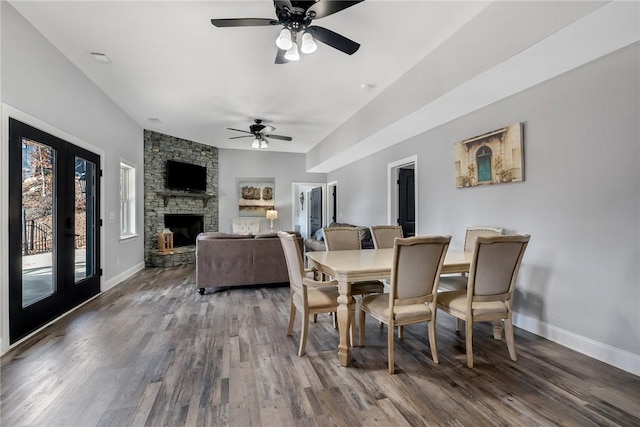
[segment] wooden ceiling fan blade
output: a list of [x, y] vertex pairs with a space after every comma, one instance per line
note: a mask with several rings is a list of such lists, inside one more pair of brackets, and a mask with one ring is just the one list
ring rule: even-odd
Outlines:
[[220, 28], [229, 27], [236, 27], [259, 26], [265, 26], [276, 25], [278, 24], [278, 20], [267, 18], [227, 18], [225, 19], [211, 19], [211, 23], [215, 26]]
[[309, 8], [307, 12], [315, 12], [315, 16], [314, 19], [322, 18], [343, 10], [355, 5], [365, 0], [343, 1], [333, 1], [325, 0], [323, 1], [319, 1], [314, 4]]
[[293, 138], [288, 136], [284, 136], [271, 134], [265, 134], [264, 136], [274, 139], [288, 141], [292, 141]]
[[361, 45], [339, 34], [320, 26], [309, 26], [309, 30], [314, 38], [319, 41], [345, 53], [351, 55], [359, 49]]

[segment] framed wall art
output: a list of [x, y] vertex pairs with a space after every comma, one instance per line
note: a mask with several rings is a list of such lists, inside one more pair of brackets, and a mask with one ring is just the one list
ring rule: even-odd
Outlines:
[[516, 182], [524, 181], [523, 160], [523, 146], [522, 123], [516, 123], [511, 125], [463, 140], [455, 144], [455, 159], [456, 187], [460, 188]]
[[264, 179], [256, 180], [242, 179], [238, 180], [238, 195], [239, 217], [266, 217], [266, 211], [274, 209], [275, 191], [275, 183], [273, 178], [269, 179]]

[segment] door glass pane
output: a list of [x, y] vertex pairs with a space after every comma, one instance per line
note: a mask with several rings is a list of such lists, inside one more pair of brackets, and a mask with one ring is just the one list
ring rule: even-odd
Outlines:
[[53, 191], [56, 179], [55, 162], [56, 150], [47, 145], [23, 138], [22, 143], [22, 243], [21, 247], [22, 255], [22, 308], [26, 307], [53, 294], [56, 290], [54, 270], [54, 243], [56, 239], [54, 223], [56, 223]]
[[95, 198], [95, 164], [80, 157], [75, 157], [75, 201], [74, 205], [75, 213], [75, 232], [74, 259], [75, 283], [94, 275], [95, 271], [94, 255], [95, 209], [94, 196]]

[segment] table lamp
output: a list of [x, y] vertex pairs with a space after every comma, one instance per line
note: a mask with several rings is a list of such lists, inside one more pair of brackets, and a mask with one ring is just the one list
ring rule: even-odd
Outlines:
[[273, 209], [271, 209], [266, 211], [266, 218], [270, 220], [270, 231], [273, 232], [274, 230], [273, 221], [278, 218], [278, 214], [277, 210]]

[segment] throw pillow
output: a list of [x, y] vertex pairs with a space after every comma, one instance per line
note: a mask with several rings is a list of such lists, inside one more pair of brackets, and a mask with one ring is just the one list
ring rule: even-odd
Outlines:
[[321, 228], [315, 232], [314, 236], [317, 241], [322, 241], [324, 240], [323, 229]]

